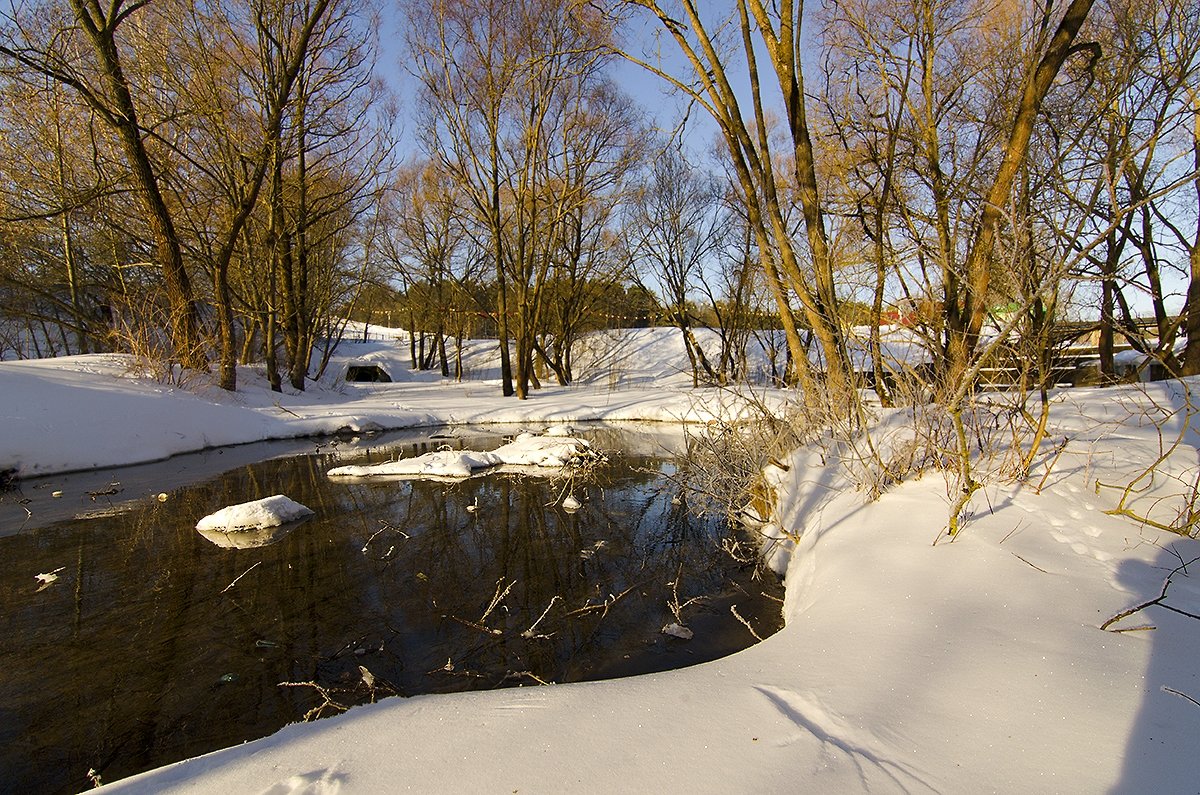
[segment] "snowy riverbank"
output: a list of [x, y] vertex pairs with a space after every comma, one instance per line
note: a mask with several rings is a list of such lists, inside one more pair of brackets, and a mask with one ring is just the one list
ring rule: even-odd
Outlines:
[[[779, 525], [801, 540], [787, 560], [786, 628], [765, 642], [727, 659], [688, 669], [624, 680], [385, 701], [316, 723], [291, 726], [273, 736], [112, 784], [119, 792], [376, 792], [389, 791], [954, 792], [1195, 792], [1200, 773], [1194, 738], [1200, 734], [1200, 620], [1155, 605], [1133, 615], [1106, 631], [1098, 627], [1112, 615], [1158, 596], [1170, 572], [1200, 556], [1199, 543], [1107, 514], [1120, 493], [1097, 485], [1127, 482], [1159, 455], [1160, 433], [1149, 421], [1157, 405], [1180, 409], [1183, 399], [1177, 384], [1073, 392], [1057, 399], [1045, 453], [1028, 485], [993, 483], [976, 495], [961, 539], [934, 545], [949, 505], [945, 481], [935, 474], [899, 485], [869, 504], [817, 456], [798, 452], [779, 485]], [[422, 382], [333, 388], [280, 398], [252, 382], [236, 396], [172, 389], [123, 375], [128, 363], [108, 356], [0, 365], [0, 469], [18, 467], [21, 475], [142, 460], [204, 445], [380, 425], [475, 421], [539, 422], [720, 416], [719, 393], [678, 390], [548, 389], [524, 403], [499, 398], [493, 385]], [[1197, 464], [1197, 435], [1188, 428], [1168, 470], [1183, 479], [1158, 478], [1152, 498], [1166, 511]], [[1167, 605], [1200, 614], [1200, 565], [1173, 574]], [[1191, 417], [1182, 411], [1165, 423], [1168, 443]]]

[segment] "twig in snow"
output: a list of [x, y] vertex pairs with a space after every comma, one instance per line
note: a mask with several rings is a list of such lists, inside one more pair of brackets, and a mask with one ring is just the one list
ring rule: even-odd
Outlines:
[[1161, 689], [1166, 692], [1176, 695], [1198, 707], [1200, 707], [1200, 702], [1188, 695], [1172, 688], [1166, 686], [1162, 686]]
[[255, 568], [260, 565], [262, 561], [258, 561], [236, 578], [219, 593], [223, 594], [232, 588], [247, 574]]
[[1200, 560], [1200, 555], [1189, 561], [1183, 562], [1170, 573], [1165, 579], [1159, 596], [1136, 606], [1120, 612], [1107, 620], [1099, 627], [1104, 631], [1111, 625], [1150, 606], [1157, 605], [1166, 609], [1194, 619], [1200, 620], [1200, 616], [1164, 603], [1167, 593], [1172, 582], [1172, 577], [1181, 572], [1185, 574], [1188, 566]]
[[281, 405], [280, 401], [276, 400], [274, 403], [274, 406], [284, 412], [300, 420], [300, 416], [286, 408]]
[[1006, 542], [1010, 537], [1020, 531], [1025, 523], [1023, 520], [1017, 522], [1011, 530], [1003, 537], [999, 543], [1002, 544]]
[[1018, 554], [1014, 552], [1010, 554], [1012, 554], [1017, 558], [1031, 567], [1041, 572], [1049, 574], [1049, 572], [1034, 564]]
[[1040, 495], [1050, 475], [1053, 471], [1059, 459], [1070, 442], [1070, 437], [1065, 437], [1056, 448], [1055, 452], [1047, 465], [1045, 473], [1035, 488], [1034, 494]]

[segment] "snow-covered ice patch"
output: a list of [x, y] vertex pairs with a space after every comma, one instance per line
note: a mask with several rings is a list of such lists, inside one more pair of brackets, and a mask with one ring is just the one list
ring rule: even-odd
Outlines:
[[328, 477], [375, 477], [463, 479], [471, 477], [476, 471], [494, 466], [502, 462], [492, 454], [484, 452], [446, 450], [431, 452], [415, 457], [373, 465], [337, 467], [328, 471]]
[[283, 495], [275, 495], [270, 497], [245, 503], [229, 506], [205, 517], [197, 523], [196, 530], [203, 531], [236, 532], [268, 527], [275, 527], [312, 516], [314, 512], [305, 506]]
[[597, 456], [588, 441], [570, 436], [543, 436], [531, 433], [522, 433], [510, 442], [490, 452], [463, 450], [441, 450], [410, 458], [373, 465], [337, 467], [326, 472], [329, 477], [367, 478], [371, 477], [456, 480], [468, 478], [483, 471], [502, 466], [541, 469], [561, 470]]
[[502, 464], [513, 466], [528, 466], [548, 468], [563, 468], [580, 462], [593, 455], [590, 443], [584, 439], [568, 436], [541, 436], [530, 433], [522, 433], [513, 440], [494, 451]]

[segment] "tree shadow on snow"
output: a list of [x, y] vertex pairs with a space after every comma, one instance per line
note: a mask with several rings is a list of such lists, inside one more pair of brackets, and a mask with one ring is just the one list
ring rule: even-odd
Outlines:
[[1200, 543], [1182, 540], [1165, 545], [1152, 566], [1140, 561], [1127, 561], [1118, 572], [1119, 581], [1137, 595], [1129, 608], [1147, 605], [1109, 626], [1109, 630], [1123, 629], [1126, 635], [1153, 645], [1142, 686], [1142, 703], [1126, 744], [1121, 776], [1111, 793], [1200, 793], [1200, 631], [1200, 612]]

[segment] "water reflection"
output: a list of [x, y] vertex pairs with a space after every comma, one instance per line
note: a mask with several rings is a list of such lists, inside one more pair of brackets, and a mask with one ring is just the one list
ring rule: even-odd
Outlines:
[[277, 526], [245, 530], [223, 531], [219, 530], [197, 529], [198, 533], [203, 537], [219, 547], [238, 549], [247, 549], [268, 546], [279, 541], [294, 529], [301, 525], [304, 521], [296, 521]]
[[[0, 764], [6, 787], [43, 792], [85, 789], [89, 767], [107, 780], [267, 734], [323, 705], [313, 686], [279, 687], [281, 682], [318, 684], [341, 704], [360, 703], [393, 691], [402, 695], [601, 678], [665, 669], [723, 656], [753, 641], [729, 611], [732, 604], [764, 636], [779, 627], [779, 589], [716, 551], [726, 527], [690, 514], [665, 461], [638, 454], [615, 456], [587, 482], [504, 474], [455, 483], [405, 482], [332, 483], [323, 474], [331, 465], [385, 460], [397, 451], [385, 447], [345, 454], [328, 452], [243, 466], [204, 483], [131, 504], [121, 514], [61, 523], [0, 538], [0, 595], [7, 635], [0, 651]], [[193, 529], [197, 519], [226, 505], [283, 493], [316, 511], [310, 522], [271, 530], [271, 544], [219, 546]], [[661, 627], [676, 620], [668, 605], [699, 597], [681, 615], [697, 636], [689, 643], [661, 635]], [[599, 449], [636, 448], [638, 437], [621, 441], [606, 431], [587, 433]], [[417, 455], [447, 441], [404, 442], [404, 455]], [[35, 575], [61, 568], [58, 580], [40, 593]], [[464, 436], [450, 443], [481, 449], [490, 442]], [[568, 494], [580, 503], [574, 512], [561, 506]]]

